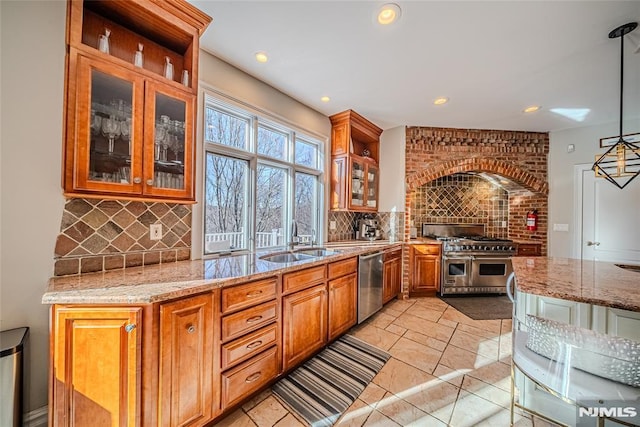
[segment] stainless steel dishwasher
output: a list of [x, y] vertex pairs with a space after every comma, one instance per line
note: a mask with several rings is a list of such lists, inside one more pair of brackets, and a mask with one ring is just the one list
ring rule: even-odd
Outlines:
[[383, 307], [383, 250], [365, 254], [359, 256], [358, 273], [358, 325]]

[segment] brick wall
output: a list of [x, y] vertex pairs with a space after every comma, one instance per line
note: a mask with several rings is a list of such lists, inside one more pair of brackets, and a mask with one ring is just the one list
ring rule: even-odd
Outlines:
[[[542, 243], [542, 254], [546, 256], [547, 250], [548, 187], [547, 160], [549, 149], [549, 133], [512, 131], [461, 129], [425, 127], [407, 127], [406, 134], [405, 163], [405, 207], [404, 240], [408, 241], [414, 203], [413, 198], [417, 188], [437, 179], [457, 173], [472, 172], [486, 172], [502, 176], [518, 184], [522, 189], [509, 192], [508, 238], [518, 241], [533, 241]], [[537, 208], [539, 219], [537, 231], [526, 231], [526, 212]], [[405, 256], [403, 285], [406, 293], [408, 284], [408, 257]]]

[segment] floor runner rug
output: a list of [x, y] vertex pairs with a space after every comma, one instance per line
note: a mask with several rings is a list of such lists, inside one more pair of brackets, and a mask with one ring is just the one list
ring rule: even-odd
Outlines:
[[512, 318], [513, 305], [507, 296], [499, 296], [465, 296], [439, 297], [445, 302], [472, 319], [477, 320], [484, 320], [507, 319]]
[[340, 416], [355, 400], [376, 375], [390, 357], [389, 354], [350, 335], [344, 335], [314, 357], [282, 379], [273, 386], [272, 391], [302, 418], [314, 427], [332, 426]]

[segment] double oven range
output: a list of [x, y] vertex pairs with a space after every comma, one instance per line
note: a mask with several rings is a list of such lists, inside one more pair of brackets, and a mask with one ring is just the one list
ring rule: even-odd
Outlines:
[[509, 240], [489, 237], [485, 235], [484, 224], [423, 224], [422, 235], [442, 240], [442, 260], [441, 295], [460, 294], [478, 294], [482, 293], [505, 294], [507, 280], [512, 271], [511, 257], [517, 252], [517, 244]]

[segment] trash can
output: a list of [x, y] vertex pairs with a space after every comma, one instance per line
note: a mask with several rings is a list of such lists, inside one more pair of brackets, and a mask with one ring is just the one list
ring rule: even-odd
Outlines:
[[23, 350], [29, 327], [22, 327], [0, 332], [0, 394], [2, 398], [0, 401], [0, 426], [14, 427], [18, 427], [22, 426], [23, 411]]

